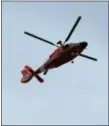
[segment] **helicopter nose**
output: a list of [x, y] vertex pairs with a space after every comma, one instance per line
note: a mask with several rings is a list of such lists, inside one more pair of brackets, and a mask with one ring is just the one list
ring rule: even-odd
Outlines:
[[82, 42], [81, 44], [84, 49], [88, 44], [87, 42]]

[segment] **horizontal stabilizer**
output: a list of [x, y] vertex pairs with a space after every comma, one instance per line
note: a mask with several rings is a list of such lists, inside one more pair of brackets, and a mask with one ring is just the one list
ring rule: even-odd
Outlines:
[[40, 83], [43, 83], [44, 81], [39, 75], [35, 75], [35, 76]]

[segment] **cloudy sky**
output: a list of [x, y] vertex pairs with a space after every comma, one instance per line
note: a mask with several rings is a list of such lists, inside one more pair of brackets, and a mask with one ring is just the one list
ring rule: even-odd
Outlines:
[[[108, 94], [108, 28], [108, 6], [106, 2], [39, 2], [3, 2], [2, 5], [2, 70], [3, 68], [2, 77], [2, 123], [6, 125], [33, 124], [90, 124], [96, 124], [100, 125], [107, 124], [108, 118], [108, 100], [107, 102]], [[55, 43], [59, 40], [64, 41], [74, 23], [78, 16], [82, 16], [82, 19], [79, 24], [74, 33], [68, 42], [74, 42], [87, 41], [89, 46], [85, 49], [83, 53], [97, 58], [99, 60], [96, 62], [80, 57], [76, 58], [73, 64], [70, 62], [57, 69], [52, 70], [48, 72], [47, 76], [41, 75], [45, 81], [42, 85], [34, 78], [26, 85], [21, 84], [20, 81], [22, 76], [20, 72], [24, 65], [28, 64], [34, 69], [36, 69], [45, 62], [48, 57], [53, 51], [56, 48], [52, 46], [35, 39], [28, 36], [24, 35], [24, 31], [28, 31], [51, 41]]]

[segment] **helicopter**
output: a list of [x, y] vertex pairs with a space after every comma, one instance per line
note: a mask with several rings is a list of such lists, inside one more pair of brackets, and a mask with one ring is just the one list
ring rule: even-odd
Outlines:
[[33, 34], [26, 31], [24, 31], [24, 35], [25, 34], [29, 36], [33, 37], [44, 42], [56, 47], [55, 51], [50, 55], [46, 62], [43, 63], [39, 68], [34, 71], [29, 65], [25, 65], [23, 69], [22, 71], [21, 69], [21, 72], [23, 76], [21, 80], [21, 83], [25, 83], [24, 84], [28, 82], [34, 77], [41, 83], [45, 82], [44, 81], [44, 79], [38, 75], [41, 73], [43, 73], [45, 75], [47, 74], [49, 70], [60, 67], [61, 66], [69, 62], [72, 62], [73, 63], [75, 58], [78, 56], [79, 56], [95, 61], [97, 61], [97, 59], [93, 57], [88, 56], [84, 54], [82, 54], [83, 50], [88, 46], [88, 42], [84, 41], [77, 43], [67, 43], [75, 29], [80, 21], [82, 17], [80, 16], [79, 15], [74, 25], [70, 31], [64, 42], [60, 41], [57, 42], [57, 44], [54, 44], [54, 43], [43, 38], [37, 36]]

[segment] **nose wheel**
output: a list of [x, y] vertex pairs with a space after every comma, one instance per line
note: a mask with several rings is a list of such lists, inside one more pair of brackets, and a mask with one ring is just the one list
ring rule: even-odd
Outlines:
[[74, 61], [71, 61], [71, 63], [74, 63]]

